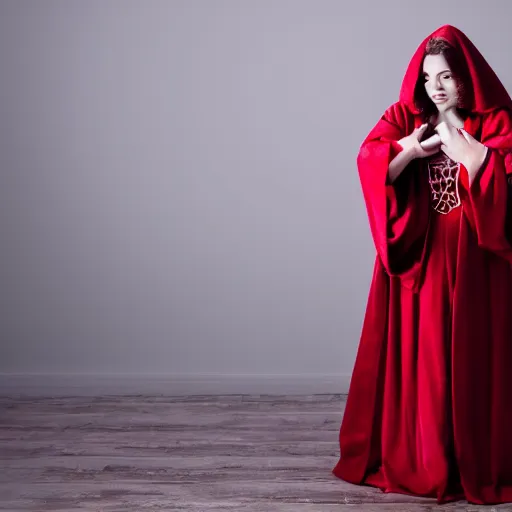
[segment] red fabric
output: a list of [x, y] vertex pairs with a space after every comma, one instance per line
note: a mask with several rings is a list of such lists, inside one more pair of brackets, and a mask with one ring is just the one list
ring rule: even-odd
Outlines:
[[444, 25], [425, 38], [418, 47], [411, 60], [405, 74], [400, 92], [399, 100], [414, 114], [419, 113], [415, 106], [413, 101], [415, 84], [420, 73], [425, 49], [429, 39], [433, 37], [443, 38], [453, 46], [459, 49], [466, 62], [471, 80], [473, 103], [471, 110], [475, 113], [484, 113], [489, 112], [499, 107], [512, 107], [512, 100], [501, 82], [483, 56], [464, 33], [451, 25]]
[[[508, 198], [508, 180], [512, 180], [512, 101], [493, 72], [466, 36], [452, 26], [443, 26], [423, 41], [408, 67], [398, 102], [389, 107], [362, 144], [357, 161], [370, 227], [377, 254], [364, 323], [339, 436], [340, 458], [332, 472], [338, 477], [352, 483], [378, 486], [381, 490], [436, 498], [438, 503], [464, 498], [475, 504], [512, 502], [512, 265], [511, 202]], [[461, 205], [446, 215], [433, 211], [425, 159], [415, 159], [392, 185], [387, 181], [388, 165], [401, 148], [397, 141], [422, 123], [412, 106], [412, 95], [427, 40], [439, 34], [464, 51], [473, 80], [474, 109], [465, 121], [465, 130], [490, 149], [487, 158], [470, 188], [466, 169], [461, 165], [458, 185]]]

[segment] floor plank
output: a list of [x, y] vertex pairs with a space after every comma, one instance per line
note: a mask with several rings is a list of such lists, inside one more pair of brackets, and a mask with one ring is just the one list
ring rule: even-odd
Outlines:
[[512, 505], [478, 507], [462, 501], [437, 507], [435, 500], [388, 493], [369, 487], [355, 486], [337, 479], [330, 473], [338, 457], [337, 436], [346, 398], [340, 395], [285, 396], [254, 395], [175, 397], [153, 396], [49, 397], [0, 397], [0, 510], [63, 511], [241, 511], [259, 512], [366, 511], [396, 511], [421, 512], [439, 510], [489, 511], [512, 510]]

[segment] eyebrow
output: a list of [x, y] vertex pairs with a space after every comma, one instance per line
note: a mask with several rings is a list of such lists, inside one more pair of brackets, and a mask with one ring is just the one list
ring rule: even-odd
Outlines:
[[[444, 70], [438, 73], [438, 75], [443, 73], [447, 73], [445, 72], [451, 73], [451, 70], [447, 69], [445, 70]], [[423, 71], [422, 73], [423, 75], [427, 75], [429, 74], [425, 71]]]

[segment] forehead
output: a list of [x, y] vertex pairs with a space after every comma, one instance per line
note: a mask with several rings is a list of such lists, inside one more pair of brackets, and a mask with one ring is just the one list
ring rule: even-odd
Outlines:
[[444, 55], [440, 54], [438, 55], [427, 55], [424, 60], [423, 65], [423, 71], [429, 74], [436, 74], [444, 70], [452, 70], [448, 64]]

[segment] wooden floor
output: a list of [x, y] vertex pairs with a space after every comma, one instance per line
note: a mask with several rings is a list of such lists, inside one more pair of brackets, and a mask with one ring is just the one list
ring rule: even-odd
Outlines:
[[512, 510], [510, 505], [487, 507], [471, 505], [464, 501], [437, 507], [435, 500], [383, 493], [375, 488], [350, 485], [330, 474], [338, 456], [337, 436], [344, 405], [344, 396], [338, 395], [287, 396], [228, 395], [175, 397], [153, 396], [38, 398], [22, 397], [0, 397], [0, 510], [61, 511], [219, 511], [262, 512], [363, 511]]

